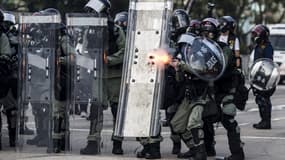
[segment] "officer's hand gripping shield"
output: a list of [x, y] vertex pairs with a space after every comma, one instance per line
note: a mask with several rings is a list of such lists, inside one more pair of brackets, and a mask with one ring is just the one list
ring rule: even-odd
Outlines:
[[271, 60], [272, 59], [263, 58], [255, 61], [253, 65], [251, 66], [249, 74], [249, 81], [252, 87], [253, 87], [258, 90], [263, 91], [267, 91], [272, 89], [276, 87], [279, 82], [280, 78], [280, 73], [278, 65]]
[[[56, 81], [61, 68], [57, 65], [59, 62], [60, 52], [56, 49], [60, 47], [58, 26], [59, 28], [61, 20], [60, 15], [23, 14], [19, 16], [20, 25], [19, 23], [19, 39], [20, 43], [19, 52], [20, 57], [19, 58], [18, 91], [19, 99], [18, 97], [19, 112], [18, 116], [17, 149], [20, 153], [24, 153], [31, 154], [31, 156], [37, 156], [40, 154], [46, 154], [49, 148], [53, 148], [53, 144], [52, 140], [54, 135], [54, 131], [57, 127], [54, 120], [54, 114], [57, 110], [57, 103], [63, 102], [67, 104], [68, 98], [60, 99], [57, 96], [59, 91], [56, 88], [61, 87], [63, 82]], [[26, 126], [35, 130], [35, 135], [27, 135], [23, 130]], [[66, 107], [61, 108], [64, 115], [66, 112]], [[60, 92], [69, 93], [65, 90]], [[63, 87], [66, 89], [69, 87]]]
[[115, 134], [116, 136], [137, 137], [144, 137], [155, 136], [159, 133], [160, 123], [159, 110], [161, 105], [163, 82], [163, 67], [159, 67], [155, 62], [151, 61], [157, 57], [153, 56], [150, 56], [150, 53], [166, 44], [168, 33], [168, 27], [170, 12], [172, 9], [172, 2], [169, 0], [131, 0], [130, 4], [128, 24], [127, 42], [124, 62], [120, 96], [118, 114], [116, 123]]
[[[107, 18], [103, 18], [95, 17], [91, 14], [77, 13], [71, 13], [66, 15], [68, 32], [71, 37], [74, 48], [75, 46], [74, 65], [72, 71], [72, 103], [71, 107], [73, 115], [70, 120], [71, 142], [72, 151], [77, 152], [86, 145], [86, 138], [90, 128], [90, 122], [86, 120], [87, 116], [87, 113], [90, 113], [89, 118], [91, 120], [103, 118], [102, 98], [103, 94], [103, 67], [105, 51], [107, 50], [108, 35], [107, 22]], [[97, 129], [91, 128], [90, 132], [97, 131]], [[101, 123], [101, 120], [96, 122]]]

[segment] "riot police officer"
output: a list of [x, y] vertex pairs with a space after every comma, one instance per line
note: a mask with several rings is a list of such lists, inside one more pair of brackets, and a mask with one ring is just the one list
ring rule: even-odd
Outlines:
[[189, 16], [185, 10], [181, 9], [177, 9], [173, 12], [172, 16], [171, 21], [172, 28], [171, 26], [171, 39], [175, 46], [176, 45], [175, 42], [176, 44], [180, 35], [186, 32], [188, 27], [189, 27], [190, 21], [190, 20]]
[[[272, 106], [270, 98], [273, 94], [275, 91], [275, 87], [269, 90], [263, 91], [253, 87], [253, 92], [256, 97], [255, 101], [259, 108], [259, 113], [261, 118], [260, 122], [253, 125], [254, 129], [271, 129], [271, 118]], [[273, 60], [273, 53], [274, 51], [272, 46], [268, 38], [269, 36], [269, 30], [266, 26], [259, 24], [254, 27], [251, 31], [252, 40], [256, 45], [254, 49], [254, 61], [256, 61], [262, 58], [267, 58]]]
[[[217, 41], [219, 31], [218, 28], [219, 24], [216, 18], [207, 18], [202, 21], [201, 25], [202, 31], [202, 35], [212, 39], [218, 42], [219, 46], [223, 49], [224, 56], [226, 57], [226, 68], [224, 73], [221, 78], [216, 81], [214, 85], [215, 87], [215, 100], [217, 105], [221, 111], [221, 116], [220, 120], [227, 132], [228, 139], [229, 143], [229, 147], [232, 155], [224, 158], [227, 160], [244, 160], [243, 144], [240, 138], [240, 129], [236, 120], [235, 121], [236, 111], [236, 106], [234, 103], [234, 95], [236, 91], [237, 84], [236, 83], [235, 75], [237, 71], [235, 57], [233, 53], [229, 47], [225, 43]], [[216, 154], [214, 146], [215, 145], [214, 138], [214, 130], [212, 122], [205, 120], [205, 124], [204, 128], [205, 134], [205, 140], [206, 148], [208, 156], [215, 156]]]
[[[80, 151], [81, 154], [85, 154], [94, 155], [98, 154], [100, 151], [101, 135], [100, 137], [103, 126], [103, 107], [108, 105], [108, 103], [110, 104], [112, 113], [115, 121], [116, 117], [119, 97], [122, 72], [123, 56], [124, 58], [125, 36], [124, 31], [119, 26], [115, 24], [110, 16], [109, 11], [111, 7], [109, 0], [91, 0], [85, 5], [85, 10], [90, 13], [94, 14], [94, 16], [104, 17], [108, 18], [108, 28], [109, 48], [108, 53], [105, 60], [106, 66], [108, 73], [104, 73], [104, 89], [103, 106], [98, 106], [91, 106], [90, 121], [91, 125], [89, 134], [87, 138], [88, 142], [87, 146]], [[112, 154], [123, 154], [122, 146], [122, 142], [123, 138], [121, 137], [112, 136], [113, 143], [113, 147]], [[100, 5], [101, 7], [96, 6]]]
[[[12, 70], [11, 69], [11, 57], [12, 53], [8, 37], [6, 35], [4, 32], [3, 27], [4, 16], [4, 12], [0, 9], [0, 63], [1, 67], [0, 74], [1, 78], [0, 94], [1, 98], [5, 98], [7, 95], [9, 90], [8, 85], [9, 87], [9, 77], [11, 77]], [[12, 125], [15, 120], [12, 120], [12, 117], [16, 118], [16, 109], [14, 104], [13, 106], [9, 106], [9, 108], [4, 109], [8, 118], [8, 124], [10, 145], [11, 147], [15, 146], [15, 136], [16, 130], [15, 126]], [[1, 141], [2, 137], [2, 121], [1, 112], [0, 114], [0, 150], [2, 149], [2, 145]]]
[[[68, 116], [69, 108], [68, 109], [69, 104], [68, 101], [70, 97], [69, 96], [70, 89], [69, 86], [71, 82], [69, 69], [72, 65], [72, 60], [75, 53], [75, 49], [71, 42], [71, 40], [67, 33], [65, 25], [62, 23], [51, 25], [51, 29], [55, 31], [57, 38], [58, 43], [56, 46], [56, 50], [55, 75], [54, 90], [55, 95], [54, 96], [55, 100], [52, 109], [52, 120], [53, 124], [52, 133], [52, 146], [47, 146], [49, 147], [47, 151], [48, 153], [52, 152], [57, 153], [64, 151], [69, 150], [69, 120]], [[44, 15], [56, 15], [62, 17], [60, 13], [57, 9], [49, 8], [39, 12]]]
[[127, 32], [128, 18], [128, 12], [124, 11], [122, 12], [117, 13], [114, 20], [115, 24], [119, 25], [124, 31], [126, 35]]
[[[185, 39], [181, 39], [180, 37], [186, 32], [190, 22], [190, 20], [189, 16], [185, 10], [181, 9], [176, 9], [173, 13], [171, 19], [172, 30], [171, 35], [171, 43], [172, 41], [171, 47], [175, 48], [176, 52], [173, 58], [177, 59], [179, 56], [181, 60], [183, 57], [181, 54], [180, 49], [185, 41]], [[167, 89], [173, 88], [175, 90], [179, 90], [179, 96], [172, 97], [172, 103], [167, 105], [169, 106], [163, 106], [166, 111], [166, 122], [168, 122], [169, 123], [175, 114], [179, 105], [184, 97], [184, 87], [181, 83], [176, 81], [176, 74], [175, 70], [172, 66], [168, 66], [166, 69], [166, 88], [167, 88], [165, 92], [167, 97], [171, 95], [173, 91]], [[171, 139], [173, 143], [172, 154], [179, 154], [181, 149], [181, 139], [179, 134], [177, 133], [172, 129], [171, 130]], [[169, 103], [170, 98], [166, 98], [165, 97], [165, 102]], [[171, 126], [170, 124], [170, 128], [172, 128]]]
[[239, 40], [237, 36], [234, 32], [236, 25], [236, 23], [234, 19], [230, 16], [224, 16], [219, 19], [219, 30], [221, 31], [221, 35], [220, 35], [218, 40], [227, 44], [234, 53], [235, 55], [236, 63], [236, 67], [241, 68], [240, 48], [240, 44]]
[[[6, 12], [4, 14], [4, 21], [2, 26], [3, 28], [4, 33], [6, 34], [9, 39], [10, 44], [12, 53], [12, 55], [13, 71], [11, 79], [11, 85], [10, 87], [12, 91], [12, 97], [6, 97], [12, 102], [7, 102], [7, 104], [17, 104], [17, 95], [18, 90], [17, 86], [18, 86], [17, 82], [18, 66], [18, 59], [19, 55], [18, 50], [19, 43], [18, 36], [18, 31], [16, 28], [16, 20], [15, 16], [12, 13]], [[34, 131], [28, 128], [27, 125], [22, 126], [21, 124], [20, 133], [22, 134], [29, 135], [33, 135], [34, 133]], [[28, 120], [28, 116], [24, 118], [21, 119], [26, 121]]]
[[[206, 160], [207, 158], [204, 141], [203, 122], [203, 112], [208, 108], [210, 103], [213, 99], [211, 92], [212, 81], [219, 77], [222, 73], [224, 69], [223, 62], [223, 57], [211, 65], [207, 67], [207, 63], [212, 60], [208, 59], [213, 56], [218, 57], [223, 56], [218, 46], [210, 40], [202, 37], [197, 37], [199, 38], [195, 38], [193, 42], [189, 41], [183, 48], [183, 54], [187, 56], [185, 56], [185, 63], [173, 62], [172, 65], [176, 67], [177, 71], [183, 73], [182, 75], [188, 74], [185, 76], [179, 77], [184, 79], [184, 84], [186, 87], [185, 97], [182, 102], [178, 108], [177, 112], [171, 121], [171, 124], [175, 132], [180, 134], [187, 147], [192, 150], [192, 157], [189, 159], [200, 160]], [[214, 48], [214, 47], [218, 49], [215, 51], [213, 51], [209, 48]]]

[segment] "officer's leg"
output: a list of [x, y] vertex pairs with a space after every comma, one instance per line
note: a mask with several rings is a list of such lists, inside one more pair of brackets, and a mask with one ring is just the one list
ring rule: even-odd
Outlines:
[[155, 136], [149, 138], [149, 151], [146, 155], [145, 158], [148, 159], [157, 159], [161, 158], [160, 148], [160, 144], [162, 140], [162, 138], [159, 132], [159, 135]]
[[[27, 121], [28, 123], [28, 116], [23, 115], [24, 117], [21, 117], [20, 120], [21, 121], [20, 124], [20, 129], [19, 131], [21, 135], [33, 135], [34, 133], [34, 131], [33, 130], [28, 128], [26, 124]], [[17, 78], [12, 78], [11, 83], [12, 83], [11, 88], [11, 98], [12, 96], [14, 100], [17, 105], [18, 91], [18, 87], [17, 82], [18, 84], [17, 80], [18, 82]], [[25, 109], [25, 112], [28, 108], [29, 107], [26, 107], [22, 109]], [[19, 109], [18, 106], [17, 109]], [[20, 115], [22, 116], [22, 114]]]
[[[112, 153], [115, 154], [122, 155], [123, 153], [122, 145], [123, 137], [114, 136], [114, 134], [113, 134], [112, 135], [113, 146]], [[113, 117], [113, 132], [114, 133], [115, 126], [116, 122], [117, 114], [118, 107], [118, 103], [112, 103], [111, 101], [111, 110]]]
[[[27, 144], [32, 145], [36, 145], [40, 138], [41, 137], [42, 127], [40, 124], [40, 119], [41, 117], [39, 116], [40, 112], [40, 104], [32, 104], [32, 112], [34, 116], [34, 119], [36, 131], [36, 135], [33, 139], [29, 139], [27, 140]], [[25, 122], [24, 118], [26, 114], [22, 115], [21, 114], [22, 118], [21, 116], [21, 123], [20, 121], [22, 128], [25, 124]]]
[[172, 127], [173, 126], [169, 125], [171, 120], [172, 120], [176, 113], [178, 109], [178, 104], [174, 104], [174, 105], [168, 107], [166, 111], [166, 118], [167, 122], [166, 122], [170, 127], [171, 131], [171, 135], [170, 137], [173, 143], [172, 154], [179, 154], [181, 149], [181, 141], [180, 134], [175, 132]]
[[182, 136], [185, 141], [188, 148], [194, 150], [194, 154], [192, 158], [194, 160], [206, 160], [207, 158], [207, 156], [204, 143], [203, 121], [202, 119], [203, 107], [202, 105], [198, 104], [194, 105], [192, 105], [192, 110], [189, 117], [188, 124], [188, 125], [185, 132], [182, 135]]
[[136, 154], [137, 158], [145, 158], [146, 154], [149, 153], [150, 147], [150, 145], [148, 141], [149, 139], [146, 137], [137, 137], [137, 142], [138, 140], [143, 147], [143, 149]]
[[227, 130], [228, 142], [230, 150], [232, 155], [230, 156], [225, 158], [225, 160], [244, 160], [245, 156], [244, 157], [243, 144], [240, 137], [240, 129], [236, 120], [235, 121], [236, 110], [236, 106], [232, 103], [233, 97], [232, 95], [228, 95], [223, 98], [222, 103], [223, 104], [222, 109], [223, 115], [222, 113], [222, 118], [221, 122], [226, 130]]
[[50, 145], [47, 151], [48, 153], [55, 152], [53, 153], [58, 153], [62, 151], [65, 151], [66, 143], [65, 145], [66, 141], [68, 143], [65, 138], [70, 136], [66, 135], [67, 132], [66, 127], [67, 127], [65, 121], [66, 123], [66, 114], [65, 112], [67, 111], [66, 102], [62, 101], [55, 100], [53, 108], [53, 119], [52, 124], [53, 122], [52, 139], [53, 143], [51, 147]]
[[215, 134], [214, 127], [213, 123], [206, 120], [204, 120], [204, 124], [203, 128], [205, 139], [204, 137], [205, 141], [205, 146], [207, 154], [207, 156], [212, 157], [212, 156], [216, 156], [215, 145], [215, 140], [214, 138]]
[[180, 134], [177, 133], [172, 130], [174, 129], [171, 129], [171, 135], [170, 137], [173, 143], [172, 154], [179, 154], [181, 150], [181, 141]]
[[20, 134], [25, 135], [33, 135], [34, 133], [34, 132], [31, 128], [30, 130], [26, 124], [28, 121], [28, 116], [24, 116], [19, 119], [23, 122], [20, 122], [20, 132], [19, 130]]
[[143, 148], [140, 152], [137, 153], [137, 158], [155, 159], [157, 159], [161, 158], [160, 148], [160, 144], [162, 140], [160, 133], [159, 134], [159, 135], [151, 137], [141, 137], [136, 139], [142, 144]]
[[90, 129], [88, 137], [87, 136], [88, 143], [86, 147], [80, 150], [80, 154], [93, 155], [100, 153], [100, 152], [101, 132], [103, 128], [103, 107], [101, 106], [92, 104], [90, 111]]
[[271, 101], [269, 96], [259, 95], [259, 93], [256, 97], [256, 102], [259, 108], [260, 118], [261, 116], [261, 121], [258, 123], [253, 125], [254, 128], [259, 129], [271, 129], [271, 118], [272, 106]]
[[16, 135], [16, 131], [17, 115], [17, 111], [15, 107], [14, 109], [10, 109], [6, 111], [8, 126], [9, 141], [10, 147], [15, 147]]
[[51, 106], [50, 104], [40, 104], [39, 108], [38, 109], [37, 119], [39, 128], [39, 132], [40, 138], [37, 143], [37, 146], [41, 147], [45, 147], [49, 145], [50, 140], [51, 136], [50, 138], [51, 129], [50, 127], [51, 119], [50, 115], [51, 109], [50, 110]]
[[87, 118], [87, 110], [88, 104], [80, 104], [79, 107], [80, 112], [80, 116], [83, 118]]
[[[190, 114], [191, 109], [189, 106], [190, 102], [188, 98], [184, 98], [181, 104], [179, 105], [175, 114], [171, 119], [170, 121], [170, 125], [172, 132], [173, 132], [180, 135], [180, 138], [186, 143], [187, 143], [186, 141], [190, 141], [188, 139], [186, 140], [181, 135], [182, 132], [183, 134], [187, 126], [189, 114]], [[188, 149], [190, 150], [184, 153], [180, 153], [176, 156], [179, 158], [188, 158], [192, 156], [193, 156], [193, 154], [192, 150]], [[191, 148], [193, 148], [192, 146]]]

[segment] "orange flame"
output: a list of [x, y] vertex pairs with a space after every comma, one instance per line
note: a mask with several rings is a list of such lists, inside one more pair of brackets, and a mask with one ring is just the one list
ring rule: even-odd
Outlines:
[[149, 53], [148, 56], [149, 60], [152, 65], [156, 65], [160, 67], [164, 67], [163, 66], [170, 63], [171, 61], [171, 57], [165, 50], [161, 49], [156, 49], [158, 50], [155, 50]]

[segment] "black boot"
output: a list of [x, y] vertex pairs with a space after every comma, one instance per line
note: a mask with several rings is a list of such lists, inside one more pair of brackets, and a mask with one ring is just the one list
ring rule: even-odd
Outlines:
[[254, 128], [257, 129], [271, 129], [271, 119], [272, 105], [269, 97], [258, 97], [258, 96], [256, 97], [259, 103], [257, 103], [259, 108], [260, 118], [261, 116], [261, 122], [258, 123], [253, 125]]
[[42, 130], [39, 136], [39, 138], [36, 144], [38, 148], [39, 147], [48, 147], [49, 145], [49, 143], [50, 137], [48, 133], [50, 132], [47, 130]]
[[194, 156], [194, 153], [192, 149], [188, 150], [187, 152], [183, 153], [179, 153], [177, 156], [177, 158], [182, 159], [186, 159]]
[[202, 143], [204, 139], [203, 138], [201, 135], [203, 135], [204, 132], [203, 131], [201, 128], [194, 128], [190, 130], [193, 137], [193, 140], [195, 147], [193, 147], [195, 155], [189, 159], [192, 160], [207, 160], [207, 155], [204, 143]]
[[123, 155], [122, 142], [123, 141], [113, 140], [113, 146], [112, 153], [118, 155]]
[[36, 145], [40, 138], [40, 135], [39, 134], [37, 135], [32, 139], [28, 139], [26, 143], [29, 145]]
[[147, 154], [146, 152], [145, 158], [148, 159], [159, 159], [161, 158], [160, 147], [160, 142], [158, 142], [150, 144], [149, 152]]
[[100, 147], [99, 142], [95, 141], [88, 141], [88, 143], [86, 147], [80, 150], [80, 154], [83, 155], [96, 155], [100, 153]]
[[195, 152], [194, 156], [189, 159], [192, 160], [207, 160], [207, 156], [204, 144], [201, 144], [201, 145], [194, 147], [194, 152]]
[[172, 154], [176, 154], [176, 155], [180, 153], [181, 149], [181, 142], [175, 142], [173, 143]]
[[53, 142], [52, 146], [48, 146], [47, 153], [60, 153], [61, 151], [61, 140], [59, 139], [54, 139], [52, 140]]
[[145, 158], [146, 154], [149, 152], [150, 148], [150, 144], [145, 144], [147, 145], [143, 145], [143, 149], [139, 152], [137, 152], [136, 157], [139, 158]]
[[271, 129], [271, 124], [269, 120], [269, 122], [263, 121], [260, 122], [256, 124], [253, 124], [253, 128], [258, 129]]

